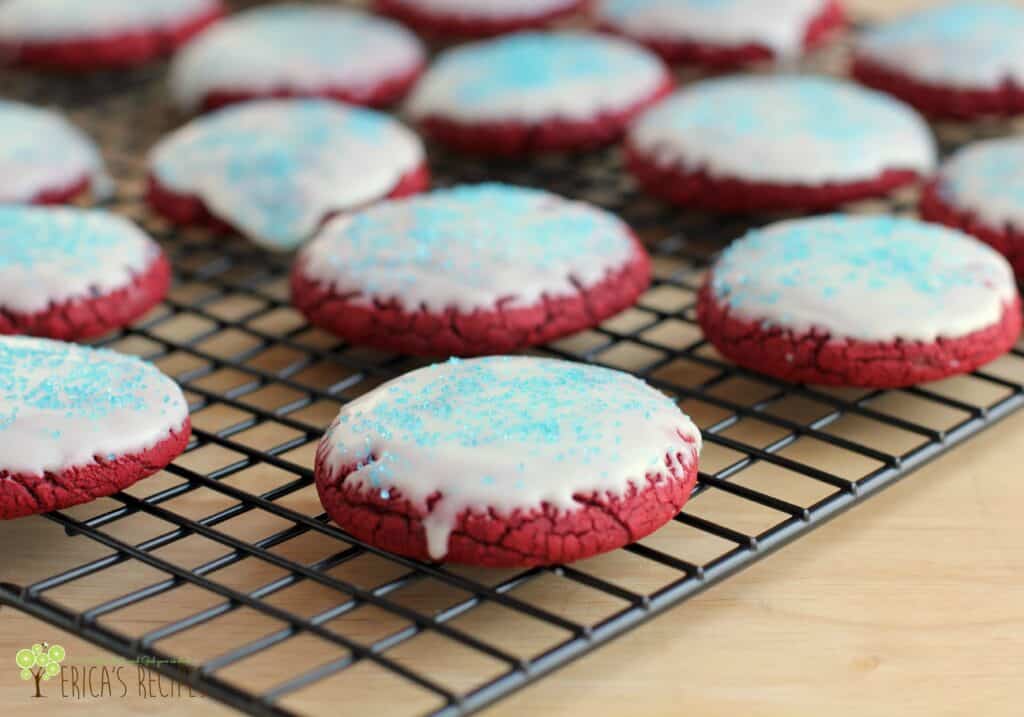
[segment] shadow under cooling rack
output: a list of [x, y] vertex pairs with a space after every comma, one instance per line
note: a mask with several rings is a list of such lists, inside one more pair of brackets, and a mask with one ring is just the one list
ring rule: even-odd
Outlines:
[[[354, 540], [327, 522], [311, 482], [315, 444], [342, 404], [424, 361], [352, 347], [308, 326], [287, 302], [288, 258], [264, 253], [239, 239], [171, 228], [143, 207], [144, 150], [174, 122], [154, 73], [86, 102], [81, 91], [45, 95], [33, 81], [12, 82], [16, 95], [58, 103], [101, 141], [121, 188], [111, 208], [140, 222], [161, 241], [176, 266], [176, 282], [167, 301], [140, 324], [99, 343], [146, 357], [181, 382], [189, 398], [195, 430], [189, 450], [166, 470], [113, 497], [46, 516], [60, 529], [47, 534], [67, 563], [56, 575], [28, 581], [4, 572], [0, 601], [130, 659], [150, 659], [154, 668], [251, 715], [337, 711], [339, 695], [362, 714], [465, 714], [508, 694], [736, 572], [1024, 405], [1024, 352], [1019, 349], [972, 375], [896, 392], [789, 386], [734, 368], [705, 343], [694, 321], [695, 293], [709, 258], [753, 222], [681, 213], [638, 195], [614, 150], [582, 158], [543, 158], [528, 166], [486, 164], [439, 154], [431, 157], [439, 184], [496, 179], [538, 186], [595, 202], [621, 214], [647, 243], [655, 259], [656, 280], [637, 306], [589, 331], [540, 349], [538, 353], [628, 370], [675, 397], [701, 427], [706, 439], [699, 486], [685, 510], [663, 529], [634, 545], [569, 566], [521, 571], [426, 565], [387, 554]], [[914, 189], [889, 199], [846, 207], [852, 212], [909, 211], [917, 200]], [[950, 128], [948, 146], [1005, 127]]]

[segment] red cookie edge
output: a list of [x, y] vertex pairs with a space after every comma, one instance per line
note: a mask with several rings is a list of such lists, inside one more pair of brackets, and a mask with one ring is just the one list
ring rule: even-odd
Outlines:
[[371, 85], [359, 86], [326, 86], [311, 90], [305, 90], [287, 86], [276, 87], [265, 91], [236, 88], [220, 88], [209, 91], [201, 100], [200, 111], [207, 112], [233, 104], [262, 99], [322, 98], [340, 102], [376, 108], [383, 108], [394, 104], [404, 97], [418, 80], [425, 68], [425, 63], [419, 62], [410, 69], [383, 79]]
[[[757, 43], [730, 46], [692, 40], [668, 40], [661, 38], [632, 35], [607, 22], [599, 22], [599, 30], [626, 37], [647, 47], [672, 64], [693, 64], [715, 69], [727, 69], [775, 59], [776, 53], [770, 47]], [[803, 41], [803, 50], [808, 52], [824, 45], [832, 36], [846, 27], [847, 17], [840, 0], [830, 0], [806, 26]]]
[[457, 14], [432, 12], [411, 6], [406, 2], [398, 0], [375, 0], [372, 7], [375, 12], [395, 19], [423, 34], [434, 37], [467, 38], [484, 38], [524, 30], [541, 28], [563, 18], [573, 15], [585, 6], [589, 0], [569, 0], [564, 7], [532, 15], [513, 18], [481, 19], [467, 19]]
[[85, 193], [91, 188], [92, 180], [89, 175], [84, 175], [65, 185], [45, 189], [37, 192], [27, 203], [37, 205], [60, 205], [69, 203]]
[[1008, 259], [1018, 279], [1024, 279], [1024, 233], [1010, 224], [1001, 229], [981, 220], [974, 212], [956, 207], [953, 203], [944, 198], [940, 180], [932, 180], [923, 190], [919, 208], [921, 219], [960, 230], [977, 238], [989, 245]]
[[[641, 539], [660, 528], [678, 514], [690, 496], [698, 477], [698, 458], [696, 444], [680, 434], [691, 445], [689, 457], [682, 450], [664, 457], [665, 470], [646, 474], [643, 489], [631, 484], [624, 496], [595, 493], [574, 495], [580, 507], [572, 511], [561, 511], [545, 503], [532, 510], [516, 510], [507, 515], [487, 507], [463, 510], [456, 518], [444, 562], [491, 567], [524, 567], [572, 562], [614, 550]], [[341, 528], [358, 539], [390, 552], [425, 561], [433, 560], [428, 554], [423, 512], [396, 489], [391, 489], [389, 499], [382, 498], [379, 491], [346, 485], [345, 478], [359, 466], [349, 466], [333, 473], [327, 464], [330, 443], [326, 436], [317, 449], [315, 472], [317, 490], [326, 512]], [[431, 508], [444, 497], [438, 492], [428, 498], [427, 503]]]
[[[151, 208], [158, 214], [178, 225], [199, 226], [225, 233], [240, 233], [228, 223], [212, 214], [202, 199], [196, 195], [175, 192], [162, 185], [155, 173], [150, 172], [147, 178], [147, 188], [146, 199]], [[395, 199], [420, 193], [429, 189], [431, 179], [429, 167], [425, 161], [419, 166], [402, 176], [392, 190], [383, 199]], [[330, 212], [323, 218], [324, 222], [339, 212]]]
[[895, 340], [891, 342], [863, 341], [851, 339], [834, 340], [827, 332], [816, 330], [800, 333], [781, 327], [767, 327], [760, 322], [732, 315], [728, 306], [714, 298], [710, 273], [698, 296], [697, 317], [706, 337], [722, 355], [744, 368], [791, 383], [882, 388], [901, 388], [969, 372], [1003, 355], [1013, 347], [1022, 331], [1021, 300], [1017, 296], [1005, 307], [1002, 317], [994, 324], [960, 337], [939, 339], [933, 342]]
[[600, 282], [588, 287], [575, 282], [579, 293], [568, 296], [542, 297], [541, 303], [526, 307], [504, 308], [501, 300], [494, 308], [464, 313], [452, 307], [440, 313], [405, 306], [399, 297], [375, 301], [370, 305], [356, 301], [361, 292], [337, 293], [333, 288], [306, 277], [303, 258], [296, 262], [291, 275], [291, 302], [313, 324], [351, 343], [409, 355], [442, 356], [471, 356], [508, 353], [530, 346], [546, 343], [592, 327], [634, 305], [650, 284], [651, 264], [648, 254], [635, 236], [631, 235], [635, 248], [633, 255], [623, 267], [608, 272]]
[[0, 40], [0, 58], [10, 58], [10, 65], [74, 72], [87, 72], [105, 69], [121, 69], [136, 66], [171, 53], [205, 28], [223, 17], [227, 12], [219, 2], [214, 8], [173, 25], [103, 35], [46, 41]]
[[75, 298], [55, 304], [35, 313], [22, 313], [0, 308], [0, 335], [18, 334], [72, 341], [95, 337], [125, 326], [147, 313], [165, 297], [171, 282], [171, 266], [166, 256], [161, 252], [148, 267], [122, 288], [106, 293]]
[[67, 508], [114, 494], [159, 471], [171, 462], [186, 449], [191, 433], [191, 421], [187, 416], [185, 421], [166, 438], [149, 448], [135, 453], [118, 456], [113, 461], [97, 455], [91, 463], [41, 475], [13, 474], [7, 471], [0, 471], [0, 520], [7, 520]]
[[892, 69], [875, 60], [862, 55], [856, 55], [852, 65], [852, 76], [864, 85], [883, 91], [905, 101], [931, 117], [970, 120], [986, 116], [1006, 116], [1024, 113], [1024, 88], [1007, 78], [998, 88], [961, 88], [936, 84], [919, 80], [898, 70]]
[[536, 123], [512, 121], [465, 122], [438, 115], [427, 115], [416, 121], [419, 128], [432, 139], [448, 147], [467, 154], [515, 158], [535, 153], [577, 151], [583, 151], [602, 147], [618, 140], [634, 118], [672, 92], [674, 88], [674, 80], [666, 67], [664, 80], [651, 95], [623, 109], [603, 112], [585, 120], [571, 120], [552, 118]]
[[662, 165], [627, 141], [625, 147], [626, 164], [632, 175], [648, 194], [676, 205], [726, 213], [739, 213], [790, 210], [820, 210], [829, 209], [848, 202], [884, 196], [898, 188], [918, 181], [920, 175], [914, 170], [888, 169], [873, 179], [853, 182], [829, 182], [818, 185], [754, 182], [732, 177], [713, 177], [706, 170], [688, 171], [676, 165]]

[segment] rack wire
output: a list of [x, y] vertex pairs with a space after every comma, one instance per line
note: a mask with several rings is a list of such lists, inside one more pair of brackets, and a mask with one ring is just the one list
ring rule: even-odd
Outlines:
[[[90, 541], [97, 556], [27, 585], [3, 574], [0, 601], [130, 659], [145, 659], [153, 669], [250, 715], [311, 713], [326, 693], [349, 695], [360, 708], [400, 692], [412, 713], [469, 714], [533, 682], [759, 560], [1024, 406], [1024, 353], [1021, 349], [969, 376], [893, 392], [784, 385], [725, 363], [701, 337], [694, 315], [695, 294], [707, 264], [726, 242], [772, 217], [725, 219], [673, 210], [639, 194], [614, 149], [580, 158], [545, 157], [526, 164], [488, 163], [431, 152], [438, 185], [496, 179], [545, 188], [597, 203], [621, 214], [647, 243], [655, 259], [655, 282], [636, 307], [593, 329], [542, 348], [537, 353], [628, 370], [678, 399], [702, 428], [706, 441], [699, 484], [688, 506], [665, 529], [617, 552], [568, 566], [504, 572], [425, 564], [390, 555], [350, 537], [327, 521], [312, 488], [312, 451], [342, 403], [424, 362], [347, 345], [307, 325], [286, 301], [289, 257], [264, 253], [239, 238], [171, 227], [144, 208], [144, 151], [177, 120], [165, 103], [160, 69], [83, 82], [8, 73], [0, 77], [7, 96], [59, 106], [100, 140], [120, 187], [111, 208], [140, 222], [164, 245], [176, 269], [176, 282], [167, 301], [140, 323], [97, 343], [150, 358], [185, 387], [196, 428], [188, 451], [165, 471], [111, 498], [45, 516], [65, 529], [69, 541]], [[1014, 126], [993, 123], [938, 128], [947, 150], [972, 138], [1014, 131]], [[917, 192], [910, 188], [888, 199], [846, 206], [850, 212], [912, 212]]]

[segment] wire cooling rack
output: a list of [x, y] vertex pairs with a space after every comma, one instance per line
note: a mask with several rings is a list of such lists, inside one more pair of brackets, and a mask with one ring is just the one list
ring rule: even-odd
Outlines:
[[[702, 591], [798, 537], [1024, 405], [1024, 353], [1021, 349], [969, 376], [899, 391], [838, 390], [780, 384], [728, 365], [702, 338], [694, 320], [695, 294], [708, 261], [729, 240], [769, 218], [721, 219], [676, 211], [642, 197], [624, 173], [616, 150], [570, 159], [551, 156], [524, 164], [487, 164], [434, 152], [432, 162], [438, 184], [495, 179], [541, 187], [594, 202], [622, 214], [645, 240], [655, 258], [656, 280], [637, 306], [593, 329], [543, 348], [538, 353], [629, 370], [680, 400], [707, 438], [699, 484], [687, 508], [663, 529], [633, 546], [570, 566], [506, 572], [428, 565], [389, 555], [352, 539], [329, 523], [314, 494], [311, 467], [316, 443], [342, 403], [423, 362], [346, 345], [306, 324], [287, 302], [288, 257], [264, 253], [240, 239], [171, 228], [144, 208], [144, 151], [176, 121], [164, 102], [159, 69], [125, 76], [71, 81], [11, 74], [1, 77], [8, 96], [60, 106], [102, 143], [120, 188], [111, 208], [137, 220], [162, 242], [175, 265], [177, 281], [167, 301], [137, 326], [98, 343], [149, 358], [183, 384], [191, 405], [195, 433], [188, 452], [163, 472], [114, 497], [46, 516], [66, 530], [69, 541], [91, 541], [98, 557], [84, 562], [69, 559], [65, 570], [31, 584], [0, 583], [1, 601], [125, 657], [150, 661], [153, 668], [248, 714], [310, 714], [344, 699], [353, 712], [393, 713], [397, 702], [414, 714], [465, 715], [501, 698]], [[1011, 126], [994, 124], [939, 128], [947, 149], [975, 137], [1013, 131]], [[907, 189], [887, 200], [851, 204], [846, 211], [909, 213], [917, 193]]]

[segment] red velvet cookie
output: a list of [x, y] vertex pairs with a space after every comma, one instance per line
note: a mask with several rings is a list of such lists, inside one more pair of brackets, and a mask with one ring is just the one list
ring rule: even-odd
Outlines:
[[959, 229], [985, 242], [1007, 257], [1019, 280], [1024, 278], [1024, 141], [1019, 136], [974, 143], [960, 150], [942, 166], [937, 178], [925, 187], [920, 207], [921, 218]]
[[175, 56], [170, 75], [170, 85], [178, 106], [188, 112], [211, 109], [239, 101], [271, 97], [323, 97], [361, 105], [384, 106], [401, 99], [418, 78], [425, 64], [425, 50], [417, 37], [396, 22], [341, 7], [290, 5], [259, 7], [230, 17], [188, 44]]
[[160, 247], [133, 224], [116, 215], [94, 210], [10, 206], [0, 208], [0, 335], [17, 333], [69, 340], [77, 340], [97, 336], [127, 325], [148, 312], [165, 297], [170, 281], [170, 266]]
[[409, 373], [345, 405], [317, 448], [315, 482], [326, 511], [345, 531], [379, 548], [418, 559], [501, 567], [544, 565], [579, 560], [638, 541], [676, 516], [696, 483], [701, 433], [669, 398], [630, 375], [598, 367], [545, 359], [503, 356], [438, 364]]
[[409, 113], [426, 135], [452, 148], [469, 153], [515, 157], [535, 152], [588, 150], [617, 140], [635, 116], [672, 90], [673, 82], [670, 72], [656, 55], [624, 41], [599, 35], [568, 33], [525, 33], [460, 46], [442, 53], [426, 72], [407, 102]]
[[485, 37], [542, 27], [554, 21], [573, 14], [585, 5], [586, 0], [476, 0], [469, 2], [462, 0], [374, 0], [373, 7], [377, 12], [390, 16], [426, 35], [449, 37]]
[[496, 184], [485, 184], [438, 191], [402, 201], [385, 202], [365, 211], [333, 219], [300, 254], [292, 274], [292, 302], [311, 322], [351, 342], [409, 354], [443, 356], [503, 353], [560, 338], [595, 325], [632, 305], [649, 284], [650, 262], [646, 252], [625, 224], [602, 209], [541, 191]]
[[932, 172], [936, 162], [936, 145], [927, 124], [909, 107], [880, 93], [867, 91], [855, 85], [823, 77], [749, 75], [710, 80], [691, 85], [644, 113], [630, 128], [626, 144], [627, 165], [642, 187], [653, 195], [683, 206], [726, 212], [750, 212], [801, 209], [826, 209], [848, 201], [879, 196]]
[[703, 0], [597, 0], [595, 17], [600, 27], [642, 43], [670, 62], [692, 63], [715, 68], [726, 68], [764, 61], [792, 59], [823, 44], [829, 37], [845, 25], [845, 16], [839, 0], [780, 0], [767, 9], [762, 0], [728, 0], [710, 3]]
[[53, 341], [20, 337], [0, 337], [0, 516], [4, 520], [65, 508], [115, 493], [164, 467], [188, 446], [190, 428], [187, 405], [179, 387], [150, 364], [126, 355]]
[[1024, 112], [1024, 56], [1021, 52], [1021, 41], [1024, 36], [1024, 9], [1003, 3], [983, 2], [958, 2], [920, 11], [868, 31], [860, 39], [855, 51], [853, 74], [861, 82], [899, 97], [932, 116], [970, 120], [985, 115], [1009, 115]]
[[22, 203], [43, 204], [64, 204], [89, 191], [97, 198], [104, 198], [113, 192], [113, 183], [106, 170], [98, 149], [89, 137], [58, 113], [17, 102], [0, 100], [0, 204]]
[[968, 372], [1011, 350], [1021, 330], [1021, 306], [1010, 266], [995, 251], [959, 232], [907, 219], [834, 215], [783, 222], [751, 233], [728, 248], [713, 267], [699, 296], [698, 318], [708, 340], [726, 357], [749, 369], [792, 382], [887, 388], [902, 387]]
[[355, 210], [382, 199], [407, 195], [425, 189], [430, 181], [424, 149], [418, 136], [390, 116], [366, 109], [318, 99], [256, 101], [228, 107], [198, 118], [163, 139], [151, 152], [148, 202], [158, 212], [177, 223], [206, 225], [221, 229], [233, 227], [257, 243], [278, 250], [293, 249], [311, 236], [326, 218], [336, 213]]
[[122, 0], [7, 0], [0, 4], [0, 57], [18, 65], [72, 71], [87, 71], [135, 66], [170, 53], [224, 14], [221, 0], [177, 0], [169, 2]]

